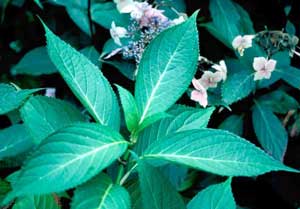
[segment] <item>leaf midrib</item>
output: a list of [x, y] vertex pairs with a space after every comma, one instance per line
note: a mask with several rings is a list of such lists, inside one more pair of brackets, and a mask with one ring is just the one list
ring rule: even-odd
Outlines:
[[139, 122], [139, 126], [141, 124], [147, 115], [149, 109], [152, 101], [155, 97], [155, 94], [157, 90], [159, 87], [159, 85], [167, 72], [168, 72], [169, 65], [170, 65], [174, 58], [177, 53], [178, 49], [188, 30], [185, 30], [184, 34], [183, 34], [178, 42], [178, 43], [172, 54], [167, 63], [164, 69], [160, 75], [160, 77], [158, 81], [155, 85], [152, 91], [144, 109], [143, 113]]
[[[64, 67], [71, 77], [73, 81], [76, 85], [81, 94], [84, 98], [83, 102], [89, 107], [93, 114], [96, 118], [95, 119], [100, 123], [104, 125], [106, 125], [102, 118], [100, 117], [96, 111], [95, 106], [94, 104], [93, 106], [89, 99], [85, 94], [83, 90], [76, 79], [73, 75], [69, 70], [64, 60], [62, 59], [60, 54], [55, 43], [53, 44], [52, 45], [55, 50], [56, 50], [56, 54], [60, 55], [58, 57], [61, 61], [62, 62]], [[71, 60], [73, 67], [73, 61]], [[61, 74], [63, 74], [60, 70]], [[94, 65], [91, 63], [90, 63], [90, 64]]]

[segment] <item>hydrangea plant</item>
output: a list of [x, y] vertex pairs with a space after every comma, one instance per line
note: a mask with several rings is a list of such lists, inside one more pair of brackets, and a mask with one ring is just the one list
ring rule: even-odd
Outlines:
[[[85, 18], [81, 22], [74, 18], [74, 22], [88, 35], [92, 35], [94, 26], [91, 21], [97, 23], [108, 30], [111, 37], [105, 44], [101, 55], [92, 47], [77, 50], [53, 32], [45, 21], [41, 20], [46, 36], [46, 47], [39, 47], [29, 52], [11, 71], [13, 75], [28, 74], [36, 76], [58, 72], [79, 102], [74, 103], [56, 98], [56, 88], [22, 89], [14, 84], [0, 83], [0, 113], [9, 117], [12, 125], [0, 131], [0, 161], [15, 168], [6, 178], [0, 180], [1, 202], [2, 207], [52, 209], [62, 208], [83, 209], [184, 209], [221, 208], [233, 209], [237, 206], [232, 190], [232, 180], [237, 177], [255, 177], [273, 171], [300, 173], [297, 169], [283, 163], [290, 134], [294, 138], [299, 132], [299, 102], [288, 93], [291, 88], [300, 89], [300, 70], [291, 65], [291, 56], [300, 54], [296, 51], [299, 38], [286, 31], [266, 30], [258, 32], [254, 31], [250, 17], [242, 7], [230, 0], [210, 0], [209, 7], [212, 19], [208, 22], [200, 18], [199, 9], [189, 16], [185, 12], [184, 1], [175, 0], [171, 5], [163, 1], [147, 2], [128, 0], [115, 0], [111, 2], [96, 2], [88, 6], [89, 14], [82, 13], [83, 4], [73, 5], [69, 1], [52, 1], [67, 8], [70, 18], [79, 14]], [[249, 109], [259, 146], [243, 137], [244, 115], [231, 114], [216, 128], [209, 127], [210, 119], [225, 111], [230, 112], [233, 106], [245, 97], [254, 99]], [[213, 61], [200, 52], [199, 27], [204, 28], [231, 50], [233, 56]], [[100, 63], [112, 65], [132, 81], [134, 89], [130, 90], [117, 83], [111, 83], [99, 69]], [[186, 196], [184, 192], [197, 185], [199, 171], [213, 178], [220, 176], [222, 180], [208, 180], [207, 187], [193, 189], [193, 195]], [[41, 61], [38, 67], [29, 65], [39, 56]], [[181, 97], [187, 97], [189, 105], [180, 103]], [[64, 205], [61, 199], [69, 199], [70, 204]], [[282, 81], [281, 85], [273, 85]]]

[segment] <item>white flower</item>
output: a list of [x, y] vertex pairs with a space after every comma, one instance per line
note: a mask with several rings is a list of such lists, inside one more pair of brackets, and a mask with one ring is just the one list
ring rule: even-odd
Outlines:
[[127, 33], [127, 30], [126, 29], [122, 27], [118, 27], [116, 26], [114, 20], [111, 25], [110, 34], [116, 44], [121, 46], [122, 45], [120, 39], [121, 38], [126, 37]]
[[256, 36], [254, 35], [245, 35], [243, 36], [239, 35], [232, 41], [232, 45], [235, 50], [239, 50], [238, 51], [241, 56], [243, 56], [244, 52], [245, 49], [248, 48], [252, 47], [252, 39]]
[[216, 74], [220, 74], [219, 75], [223, 81], [225, 81], [227, 77], [227, 67], [224, 61], [225, 60], [222, 60], [218, 63], [220, 64], [216, 64], [212, 65], [212, 69], [213, 68], [217, 71]]
[[54, 88], [46, 88], [46, 91], [44, 95], [48, 97], [54, 97], [55, 99], [56, 95], [56, 89]]
[[254, 58], [253, 67], [255, 71], [256, 71], [254, 75], [254, 80], [269, 79], [271, 76], [271, 74], [275, 69], [277, 61], [272, 59], [268, 60], [266, 58], [262, 57], [256, 57]]
[[191, 93], [191, 100], [198, 102], [201, 106], [206, 107], [208, 103], [208, 98], [206, 89], [203, 87], [199, 81], [200, 80], [194, 79], [192, 81], [193, 87], [194, 85], [195, 91], [194, 89]]
[[219, 83], [222, 79], [221, 75], [220, 74], [216, 72], [217, 73], [214, 73], [210, 71], [204, 71], [204, 74], [202, 76], [199, 80], [199, 81], [203, 87], [207, 89], [209, 88], [213, 88], [217, 87], [218, 81]]
[[133, 0], [114, 0], [114, 1], [116, 4], [116, 6], [119, 12], [122, 13], [131, 13], [135, 8], [135, 4]]
[[177, 18], [172, 20], [173, 24], [177, 25], [185, 21], [186, 19], [187, 18], [183, 15], [181, 15]]

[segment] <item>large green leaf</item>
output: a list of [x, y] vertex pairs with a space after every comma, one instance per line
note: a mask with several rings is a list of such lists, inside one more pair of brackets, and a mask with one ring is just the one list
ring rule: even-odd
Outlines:
[[244, 65], [241, 64], [241, 71], [228, 76], [227, 80], [225, 82], [222, 86], [222, 98], [225, 103], [229, 105], [242, 99], [247, 96], [255, 89], [255, 85], [254, 76], [253, 72]]
[[0, 160], [6, 157], [10, 157], [15, 156], [30, 149], [33, 145], [33, 142], [30, 136], [30, 135], [24, 125], [18, 124], [12, 126], [5, 129], [0, 130]]
[[120, 26], [125, 27], [129, 25], [130, 20], [130, 16], [127, 14], [121, 14], [116, 8], [116, 7], [115, 3], [111, 2], [104, 2], [106, 3], [101, 3], [93, 4], [91, 10], [92, 20], [97, 23], [103, 27], [110, 30], [112, 21], [114, 21], [117, 26]]
[[130, 209], [130, 197], [127, 191], [122, 187], [118, 185], [114, 185], [111, 179], [106, 175], [106, 174], [102, 173], [95, 177], [84, 184], [80, 185], [75, 191], [71, 206], [72, 209]]
[[74, 49], [69, 45], [63, 41], [49, 30], [46, 25], [44, 25], [46, 33], [48, 51], [50, 58], [57, 68], [66, 82], [73, 92], [94, 118], [99, 123], [110, 126], [116, 129], [119, 129], [120, 120], [120, 116], [118, 102], [114, 93], [108, 81], [94, 64], [87, 58]]
[[85, 123], [79, 123], [61, 129], [50, 136], [45, 140], [41, 144], [22, 168], [13, 184], [13, 191], [9, 196], [18, 196], [28, 194], [32, 195], [63, 191], [74, 187], [88, 180], [92, 177], [111, 164], [115, 160], [123, 154], [127, 147], [128, 143], [116, 132], [109, 128], [99, 124]]
[[138, 66], [138, 72], [135, 89], [135, 96], [137, 101], [137, 105], [141, 116], [139, 123], [142, 123], [144, 119], [159, 112], [163, 112], [173, 105], [184, 92], [190, 83], [194, 75], [197, 65], [199, 53], [198, 38], [198, 34], [196, 24], [196, 19], [198, 12], [195, 12], [185, 23], [174, 26], [160, 33], [149, 45], [144, 52], [140, 63]]
[[256, 102], [253, 110], [252, 117], [253, 126], [257, 137], [259, 141], [262, 146], [266, 151], [268, 153], [274, 157], [274, 158], [282, 161], [286, 150], [287, 149], [288, 137], [287, 133], [280, 120], [273, 113], [271, 109], [267, 107], [262, 106], [260, 103]]
[[11, 69], [11, 72], [13, 75], [24, 74], [30, 75], [37, 76], [45, 74], [49, 74], [56, 73], [57, 71], [56, 67], [54, 66], [49, 57], [47, 51], [46, 47], [38, 47], [30, 51], [20, 60], [18, 64]]
[[177, 163], [220, 175], [231, 176], [253, 176], [262, 174], [271, 171], [276, 171], [281, 170], [293, 172], [297, 172], [298, 171], [284, 165], [279, 161], [275, 160], [251, 143], [229, 132], [220, 130], [208, 129], [201, 129], [181, 132], [155, 142], [146, 150], [142, 158], [159, 164], [164, 162], [161, 160]]
[[72, 4], [68, 4], [66, 7], [66, 10], [69, 15], [76, 25], [84, 32], [88, 35], [91, 36], [90, 21], [89, 23], [88, 12], [88, 0], [72, 0]]
[[141, 192], [138, 179], [136, 178], [137, 179], [133, 179], [126, 182], [125, 185], [127, 189], [130, 194], [131, 200], [131, 209], [143, 209], [142, 204]]
[[119, 93], [121, 102], [123, 109], [124, 112], [126, 125], [129, 131], [132, 132], [137, 126], [139, 118], [138, 111], [135, 100], [132, 94], [127, 90], [117, 85]]
[[206, 25], [209, 32], [221, 41], [227, 46], [231, 48], [231, 44], [233, 40], [236, 36], [240, 34], [240, 17], [239, 12], [231, 0], [211, 0], [210, 3], [209, 7], [213, 21], [212, 23]]
[[178, 106], [168, 112], [173, 117], [168, 117], [161, 120], [153, 124], [145, 129], [139, 134], [137, 142], [134, 149], [138, 154], [142, 154], [145, 149], [151, 144], [155, 141], [166, 136], [172, 135], [177, 132], [188, 130], [204, 128], [206, 127], [209, 121], [210, 117], [213, 112], [215, 108], [211, 107], [211, 108], [202, 109], [194, 108], [187, 108], [183, 106]]
[[50, 194], [46, 195], [42, 195], [30, 196], [19, 197], [15, 203], [12, 209], [59, 209], [60, 207], [56, 201], [54, 195]]
[[286, 91], [281, 90], [277, 90], [262, 96], [258, 100], [260, 104], [261, 104], [264, 106], [272, 109], [272, 112], [275, 112], [281, 114], [286, 114], [288, 111], [293, 110], [297, 110], [299, 106], [299, 104], [296, 99], [285, 92]]
[[40, 96], [36, 96], [30, 98], [21, 109], [21, 116], [25, 124], [33, 138], [36, 144], [38, 144], [47, 137], [59, 129], [70, 124], [75, 122], [84, 121], [85, 119], [81, 112], [72, 105], [64, 101], [57, 99], [48, 97]]
[[225, 209], [223, 208], [230, 209], [236, 209], [236, 204], [232, 193], [231, 184], [231, 178], [228, 179], [228, 180], [222, 183], [210, 186], [197, 194], [187, 205], [187, 209]]
[[97, 50], [96, 50], [94, 46], [89, 46], [87, 47], [86, 47], [80, 50], [80, 52], [88, 58], [89, 58], [90, 61], [95, 65], [101, 67], [102, 63], [99, 60], [100, 55]]
[[185, 207], [183, 200], [180, 196], [164, 176], [155, 168], [145, 162], [139, 161], [138, 164], [138, 171], [139, 175], [142, 200], [143, 204], [143, 209], [184, 209]]
[[290, 85], [294, 87], [295, 88], [300, 89], [300, 69], [290, 66], [289, 67], [281, 68], [276, 69], [275, 72], [280, 75], [281, 79], [282, 79]]
[[241, 136], [243, 133], [243, 116], [241, 115], [232, 115], [228, 117], [219, 125], [218, 129], [221, 129], [229, 131], [237, 135]]
[[18, 108], [24, 101], [24, 100], [32, 94], [40, 90], [41, 89], [30, 89], [18, 90], [14, 87], [11, 85], [0, 83], [0, 115], [5, 114], [13, 110]]

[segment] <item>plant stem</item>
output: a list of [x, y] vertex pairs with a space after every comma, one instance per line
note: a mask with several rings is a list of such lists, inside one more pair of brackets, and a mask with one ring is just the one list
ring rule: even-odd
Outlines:
[[123, 185], [132, 172], [137, 166], [139, 164], [135, 163], [137, 164], [134, 164], [134, 166], [132, 166], [130, 170], [124, 175], [120, 181], [120, 185]]
[[[118, 170], [118, 172], [116, 180], [116, 184], [120, 184], [122, 178], [124, 174], [125, 166], [124, 164], [120, 164]], [[128, 149], [127, 149], [123, 156], [122, 160], [124, 160], [127, 164], [128, 158], [129, 160], [130, 153]]]

